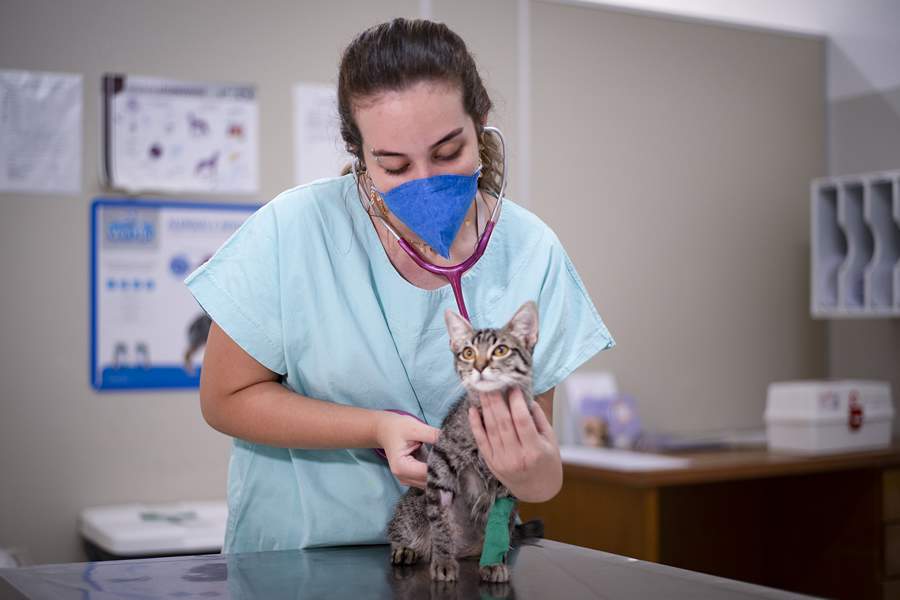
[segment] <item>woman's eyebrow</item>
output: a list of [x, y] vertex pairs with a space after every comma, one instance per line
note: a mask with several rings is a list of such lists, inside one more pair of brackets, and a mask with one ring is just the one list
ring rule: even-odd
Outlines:
[[[463, 128], [461, 127], [450, 132], [432, 145], [432, 149], [454, 138], [463, 132]], [[374, 157], [400, 156], [406, 156], [405, 154], [386, 150], [374, 149], [371, 152]]]

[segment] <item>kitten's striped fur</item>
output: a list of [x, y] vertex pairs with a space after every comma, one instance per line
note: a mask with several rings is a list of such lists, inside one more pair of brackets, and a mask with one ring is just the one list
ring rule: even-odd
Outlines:
[[[388, 537], [392, 546], [392, 564], [411, 564], [421, 560], [430, 560], [431, 579], [449, 581], [458, 579], [458, 558], [478, 557], [481, 552], [488, 513], [496, 498], [511, 496], [510, 492], [490, 471], [478, 451], [468, 420], [469, 406], [480, 407], [479, 392], [508, 391], [514, 387], [520, 388], [530, 409], [533, 403], [532, 386], [532, 352], [537, 341], [538, 325], [537, 306], [528, 301], [516, 313], [507, 325], [500, 329], [473, 329], [466, 320], [449, 310], [445, 316], [456, 367], [466, 393], [450, 409], [441, 426], [441, 433], [427, 458], [428, 472], [426, 490], [410, 488], [400, 500], [388, 528]], [[505, 564], [481, 567], [481, 579], [495, 582], [508, 581], [508, 570]], [[510, 518], [510, 531], [512, 535], [515, 515]]]

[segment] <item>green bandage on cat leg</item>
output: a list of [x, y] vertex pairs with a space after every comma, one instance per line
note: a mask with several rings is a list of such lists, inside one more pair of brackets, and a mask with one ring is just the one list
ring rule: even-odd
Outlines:
[[496, 499], [489, 513], [485, 530], [485, 536], [479, 566], [497, 565], [502, 563], [510, 547], [509, 526], [511, 514], [516, 504], [514, 498], [506, 497]]

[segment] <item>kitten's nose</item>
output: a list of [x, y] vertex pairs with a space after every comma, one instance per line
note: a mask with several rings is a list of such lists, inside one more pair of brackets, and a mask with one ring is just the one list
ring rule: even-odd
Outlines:
[[487, 360], [480, 359], [476, 359], [474, 366], [474, 367], [477, 371], [481, 372], [485, 369], [488, 364]]

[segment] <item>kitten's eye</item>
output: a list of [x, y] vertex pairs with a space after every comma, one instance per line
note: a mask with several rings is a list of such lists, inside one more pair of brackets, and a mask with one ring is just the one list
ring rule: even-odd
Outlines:
[[501, 344], [496, 347], [493, 351], [493, 356], [497, 358], [501, 358], [509, 354], [510, 350], [506, 345]]
[[475, 356], [475, 350], [471, 347], [467, 347], [460, 353], [461, 359], [469, 361], [474, 360]]

